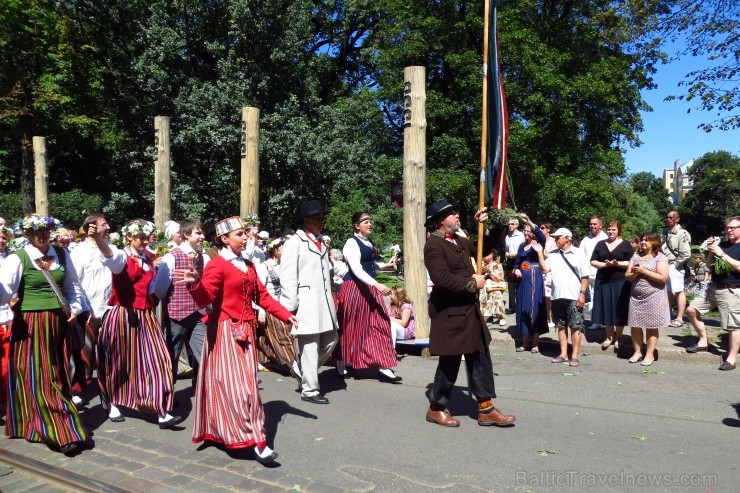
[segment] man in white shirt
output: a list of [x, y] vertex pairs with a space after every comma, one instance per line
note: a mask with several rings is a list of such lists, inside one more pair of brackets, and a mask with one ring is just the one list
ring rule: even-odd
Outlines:
[[187, 219], [182, 222], [178, 235], [184, 238], [182, 242], [163, 256], [150, 290], [163, 302], [163, 328], [173, 367], [173, 378], [177, 378], [179, 357], [185, 343], [189, 345], [193, 355], [190, 366], [196, 371], [200, 360], [207, 327], [201, 320], [209, 308], [196, 305], [185, 284], [173, 284], [172, 275], [175, 269], [187, 269], [193, 266], [201, 276], [210, 257], [201, 253], [204, 237], [202, 223], [193, 219]]
[[81, 351], [73, 353], [72, 358], [73, 402], [79, 407], [83, 401], [78, 395], [92, 378], [97, 331], [106, 312], [110, 308], [107, 303], [111, 295], [112, 279], [110, 270], [103, 265], [100, 256], [100, 250], [92, 237], [87, 236], [87, 231], [90, 225], [95, 225], [98, 231], [102, 231], [106, 240], [110, 231], [110, 227], [105, 217], [101, 214], [91, 214], [84, 219], [81, 230], [85, 233], [84, 239], [69, 254], [71, 260], [79, 279], [82, 296], [83, 311], [78, 318], [79, 325], [85, 328], [85, 343]]
[[[560, 355], [552, 359], [552, 363], [562, 363], [567, 361], [571, 367], [577, 367], [580, 363], [578, 358], [583, 326], [583, 312], [588, 284], [589, 270], [590, 264], [581, 250], [572, 246], [572, 233], [567, 228], [559, 228], [551, 236], [555, 238], [556, 249], [549, 253], [545, 262], [541, 245], [532, 246], [538, 253], [542, 272], [551, 272], [552, 282], [552, 315], [557, 327], [560, 346]], [[572, 354], [568, 357], [567, 328], [571, 328]]]
[[[583, 252], [586, 259], [589, 264], [589, 269], [588, 274], [589, 284], [588, 288], [590, 295], [590, 299], [593, 300], [595, 279], [597, 271], [596, 267], [590, 265], [591, 256], [596, 245], [599, 241], [607, 239], [606, 233], [602, 230], [603, 226], [603, 222], [599, 215], [594, 215], [589, 220], [589, 227], [590, 233], [583, 238], [580, 244], [580, 248]], [[585, 306], [584, 312], [590, 315], [592, 306], [592, 302], [588, 302]], [[593, 325], [589, 328], [594, 329], [602, 327]]]
[[518, 279], [510, 274], [517, 256], [519, 247], [524, 242], [525, 238], [523, 232], [519, 231], [519, 219], [514, 217], [509, 219], [507, 224], [508, 230], [505, 240], [505, 272], [508, 282], [509, 305], [505, 313], [514, 313], [516, 309], [516, 291], [519, 283]]

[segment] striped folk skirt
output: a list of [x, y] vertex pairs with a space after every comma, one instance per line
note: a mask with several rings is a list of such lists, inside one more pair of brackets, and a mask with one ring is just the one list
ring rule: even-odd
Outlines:
[[259, 326], [257, 336], [258, 357], [259, 363], [272, 363], [276, 365], [285, 365], [289, 367], [295, 359], [296, 353], [293, 336], [290, 333], [290, 325], [283, 322], [271, 314], [266, 313], [265, 324]]
[[380, 368], [393, 368], [398, 365], [391, 335], [390, 319], [384, 299], [379, 290], [371, 287], [360, 281], [349, 279], [343, 282], [338, 295], [339, 301], [338, 319], [340, 330], [340, 343], [342, 358], [346, 364], [350, 364], [356, 369], [375, 367]]
[[9, 394], [7, 408], [6, 435], [10, 437], [21, 437], [32, 442], [40, 442], [59, 447], [75, 442], [82, 442], [88, 440], [88, 434], [81, 421], [78, 412], [71, 401], [70, 378], [68, 368], [68, 354], [65, 343], [65, 327], [61, 321], [61, 310], [20, 312], [14, 319], [10, 346], [11, 356], [8, 369]]
[[194, 399], [194, 408], [193, 443], [199, 443], [206, 440], [222, 444], [227, 448], [234, 449], [256, 446], [262, 447], [266, 445], [265, 415], [257, 383], [256, 370], [257, 363], [256, 350], [253, 344], [254, 333], [249, 334], [248, 340], [243, 342], [235, 342], [229, 326], [229, 319], [215, 324], [209, 324], [202, 354]]
[[115, 306], [106, 313], [100, 328], [96, 350], [96, 356], [98, 364], [98, 379], [103, 407], [107, 412], [111, 404], [163, 416], [172, 408], [173, 392], [173, 383], [171, 362], [160, 325], [151, 309], [145, 310]]

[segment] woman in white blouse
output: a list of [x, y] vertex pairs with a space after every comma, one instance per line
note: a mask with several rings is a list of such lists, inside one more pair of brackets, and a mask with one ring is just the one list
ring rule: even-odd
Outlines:
[[369, 237], [372, 231], [372, 218], [367, 212], [360, 212], [353, 215], [352, 220], [354, 234], [346, 241], [343, 252], [349, 270], [340, 289], [338, 297], [339, 302], [338, 317], [340, 329], [340, 343], [341, 359], [337, 363], [337, 370], [342, 377], [346, 374], [346, 365], [356, 369], [379, 368], [381, 381], [397, 384], [403, 379], [396, 375], [391, 368], [397, 365], [396, 354], [392, 339], [390, 320], [384, 297], [390, 295], [391, 289], [376, 280], [376, 270], [393, 264], [393, 259], [388, 263], [376, 262], [379, 253]]

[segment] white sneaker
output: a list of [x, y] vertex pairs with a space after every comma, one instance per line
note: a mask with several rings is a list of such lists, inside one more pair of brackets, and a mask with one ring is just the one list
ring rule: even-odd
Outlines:
[[503, 318], [499, 321], [499, 325], [502, 326], [507, 326], [508, 324], [506, 319], [504, 318]]

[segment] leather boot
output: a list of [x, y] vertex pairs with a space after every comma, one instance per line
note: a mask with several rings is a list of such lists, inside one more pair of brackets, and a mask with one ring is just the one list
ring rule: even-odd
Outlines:
[[459, 420], [451, 416], [450, 412], [446, 409], [438, 411], [433, 410], [430, 406], [426, 414], [426, 421], [431, 422], [447, 427], [458, 427], [460, 424]]
[[497, 408], [493, 407], [490, 411], [484, 413], [480, 412], [478, 416], [478, 424], [482, 426], [508, 426], [512, 424], [516, 421], [516, 417], [513, 415], [504, 415]]

